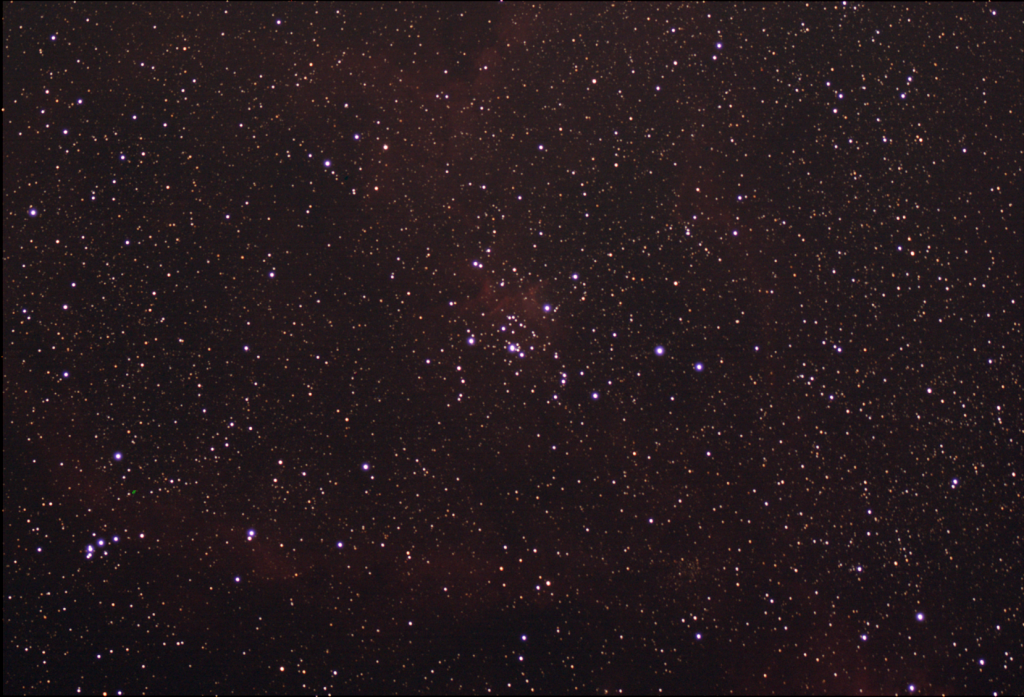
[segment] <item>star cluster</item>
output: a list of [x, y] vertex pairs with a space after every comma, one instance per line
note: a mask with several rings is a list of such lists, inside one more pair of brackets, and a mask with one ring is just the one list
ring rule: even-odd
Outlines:
[[4, 691], [34, 693], [750, 693], [1021, 693], [1022, 537], [1021, 10], [1015, 6], [484, 4], [175, 4], [4, 5]]

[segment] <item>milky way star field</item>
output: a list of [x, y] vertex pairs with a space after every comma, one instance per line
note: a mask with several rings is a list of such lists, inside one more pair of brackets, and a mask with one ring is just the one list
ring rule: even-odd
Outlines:
[[1024, 12], [1018, 4], [117, 3], [3, 4], [3, 685], [5, 694], [1019, 694], [1024, 691], [1024, 564], [1022, 134]]

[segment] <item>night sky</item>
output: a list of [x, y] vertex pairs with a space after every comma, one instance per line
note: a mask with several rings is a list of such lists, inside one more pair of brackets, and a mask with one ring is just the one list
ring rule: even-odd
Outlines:
[[5, 693], [744, 693], [1000, 693], [1024, 691], [1022, 440], [1022, 9], [988, 4], [671, 5], [454, 3], [449, 5], [3, 4], [3, 685]]

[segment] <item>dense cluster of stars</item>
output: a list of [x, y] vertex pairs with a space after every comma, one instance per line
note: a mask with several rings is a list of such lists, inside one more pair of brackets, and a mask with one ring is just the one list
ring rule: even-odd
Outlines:
[[1020, 693], [1024, 688], [1021, 603], [1022, 157], [1022, 12], [1017, 6], [718, 5], [205, 5], [86, 4], [4, 6], [4, 693], [932, 693]]

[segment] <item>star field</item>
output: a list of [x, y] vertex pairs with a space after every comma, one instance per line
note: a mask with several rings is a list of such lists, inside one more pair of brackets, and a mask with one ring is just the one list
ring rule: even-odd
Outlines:
[[4, 693], [902, 693], [1022, 693], [1022, 535], [1021, 9], [1013, 5], [317, 4], [10, 4], [4, 4]]

